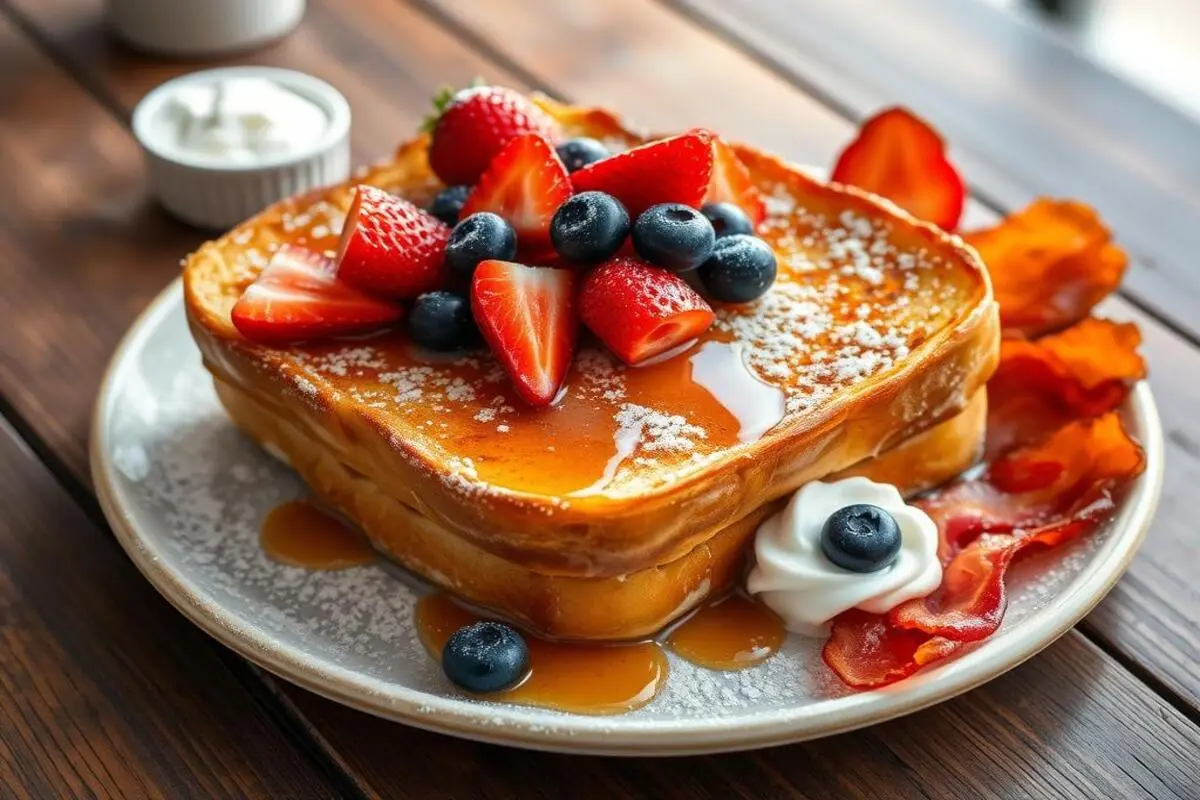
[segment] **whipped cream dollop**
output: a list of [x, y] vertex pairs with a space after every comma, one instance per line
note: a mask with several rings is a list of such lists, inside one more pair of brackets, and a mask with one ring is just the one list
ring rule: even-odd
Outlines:
[[[755, 541], [756, 564], [749, 575], [747, 589], [783, 618], [787, 629], [814, 638], [828, 634], [828, 622], [838, 614], [852, 608], [883, 614], [904, 601], [930, 594], [941, 583], [942, 569], [937, 555], [938, 535], [935, 523], [923, 510], [907, 504], [896, 487], [859, 477], [832, 482], [811, 482], [796, 492], [784, 511], [766, 520], [757, 531]], [[862, 573], [839, 568], [824, 555], [821, 545], [822, 528], [833, 512], [852, 504], [870, 504], [888, 511], [898, 524], [901, 534], [900, 554], [890, 566], [876, 572]]]

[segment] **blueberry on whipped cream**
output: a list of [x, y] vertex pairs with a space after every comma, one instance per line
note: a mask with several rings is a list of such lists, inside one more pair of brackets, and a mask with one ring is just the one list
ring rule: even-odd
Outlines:
[[747, 589], [782, 617], [788, 630], [816, 638], [827, 634], [829, 620], [851, 607], [882, 614], [903, 602], [930, 594], [941, 583], [942, 569], [937, 555], [938, 535], [936, 525], [921, 509], [907, 504], [896, 487], [859, 477], [833, 482], [811, 482], [796, 492], [784, 511], [766, 520], [758, 529], [754, 544], [756, 563], [748, 578]]

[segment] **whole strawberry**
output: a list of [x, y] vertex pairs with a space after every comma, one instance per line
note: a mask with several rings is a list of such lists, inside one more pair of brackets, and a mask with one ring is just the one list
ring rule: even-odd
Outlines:
[[518, 92], [504, 87], [478, 86], [451, 93], [447, 90], [435, 100], [436, 116], [430, 123], [432, 138], [429, 151], [429, 162], [437, 177], [446, 185], [474, 185], [492, 160], [511, 139], [526, 133], [538, 133], [554, 143], [561, 137], [557, 123]]

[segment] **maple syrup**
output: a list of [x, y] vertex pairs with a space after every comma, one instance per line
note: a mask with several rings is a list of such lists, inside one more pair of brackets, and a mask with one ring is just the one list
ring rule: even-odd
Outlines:
[[276, 507], [268, 514], [261, 527], [260, 540], [264, 552], [273, 559], [287, 565], [316, 570], [339, 570], [368, 563], [376, 559], [377, 554], [363, 535], [345, 522], [306, 501], [290, 501]]
[[[528, 677], [513, 689], [489, 695], [490, 699], [593, 715], [616, 714], [640, 708], [651, 701], [665, 684], [669, 665], [662, 647], [656, 642], [590, 644], [555, 642], [523, 634], [529, 648], [530, 670]], [[415, 623], [423, 644], [433, 657], [439, 659], [445, 643], [456, 630], [484, 618], [443, 594], [433, 594], [420, 598], [415, 614]]]
[[737, 670], [747, 668], [763, 662], [779, 649], [787, 635], [781, 618], [761, 604], [741, 594], [733, 594], [701, 608], [672, 631], [667, 638], [667, 645], [676, 653], [696, 665], [719, 670]]

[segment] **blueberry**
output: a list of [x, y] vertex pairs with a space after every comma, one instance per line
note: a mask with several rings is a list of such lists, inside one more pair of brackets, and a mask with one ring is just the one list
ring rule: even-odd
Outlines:
[[628, 235], [631, 225], [628, 213], [623, 205], [611, 195], [595, 190], [574, 195], [563, 203], [554, 214], [550, 228], [550, 236], [556, 250], [563, 258], [583, 264], [595, 264], [605, 260], [617, 252]]
[[444, 291], [433, 291], [417, 297], [407, 319], [409, 335], [414, 342], [430, 350], [441, 352], [449, 352], [471, 348], [478, 343], [480, 336], [467, 299], [459, 295]]
[[495, 259], [509, 261], [515, 257], [517, 246], [516, 234], [511, 225], [498, 215], [490, 212], [481, 212], [470, 215], [456, 224], [446, 245], [445, 260], [452, 276], [465, 281], [469, 281], [479, 263], [484, 260]]
[[429, 208], [430, 213], [452, 227], [457, 224], [460, 213], [471, 191], [471, 186], [459, 185], [449, 187], [441, 191], [436, 195]]
[[731, 303], [746, 303], [761, 297], [774, 283], [777, 270], [776, 256], [772, 248], [759, 238], [743, 234], [734, 234], [717, 240], [710, 258], [700, 267], [699, 276], [707, 294], [715, 300]]
[[494, 692], [513, 687], [526, 676], [529, 665], [529, 651], [524, 639], [510, 626], [495, 621], [481, 621], [461, 628], [449, 638], [442, 652], [442, 667], [445, 674], [453, 683], [468, 691], [480, 693]]
[[899, 556], [901, 544], [901, 531], [893, 516], [884, 509], [868, 504], [856, 504], [844, 507], [833, 513], [824, 524], [821, 534], [821, 548], [826, 557], [836, 565], [850, 571], [864, 573], [879, 571], [893, 564]]
[[642, 213], [633, 226], [632, 235], [633, 246], [639, 255], [648, 261], [676, 272], [685, 272], [696, 268], [708, 259], [713, 250], [715, 235], [712, 224], [697, 210], [683, 204], [665, 203], [652, 206]]
[[743, 210], [735, 204], [724, 202], [704, 204], [701, 208], [701, 212], [711, 223], [717, 238], [737, 234], [745, 234], [750, 235], [754, 233], [754, 225]]
[[569, 172], [574, 172], [590, 164], [607, 158], [610, 154], [603, 144], [594, 138], [582, 137], [566, 141], [556, 148], [557, 154]]

